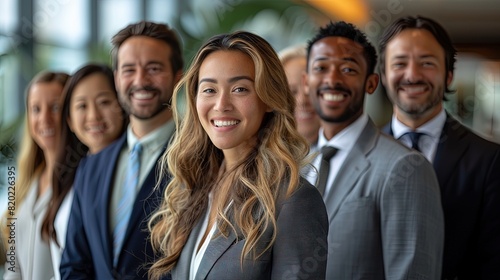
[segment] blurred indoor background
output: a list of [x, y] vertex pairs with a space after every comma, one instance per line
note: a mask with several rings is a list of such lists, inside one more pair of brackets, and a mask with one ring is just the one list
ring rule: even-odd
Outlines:
[[[183, 42], [186, 65], [190, 62], [192, 55], [205, 40], [215, 34], [241, 29], [257, 33], [267, 39], [278, 51], [292, 44], [305, 43], [311, 36], [317, 27], [331, 20], [345, 20], [355, 24], [366, 33], [375, 45], [383, 29], [396, 18], [406, 15], [423, 15], [437, 20], [448, 30], [459, 52], [453, 87], [458, 91], [447, 98], [446, 108], [467, 125], [488, 139], [500, 142], [500, 1], [494, 0], [210, 0], [0, 0], [0, 197], [4, 198], [7, 181], [7, 166], [14, 166], [24, 110], [24, 89], [31, 78], [40, 70], [47, 69], [72, 72], [88, 61], [110, 63], [109, 53], [111, 36], [126, 25], [143, 19], [167, 23], [177, 30]], [[388, 121], [392, 111], [384, 92], [379, 86], [378, 92], [366, 99], [366, 110], [379, 126]]]

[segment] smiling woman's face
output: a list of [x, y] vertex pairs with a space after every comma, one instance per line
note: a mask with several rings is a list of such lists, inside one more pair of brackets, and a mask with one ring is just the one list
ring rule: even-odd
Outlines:
[[94, 73], [82, 79], [75, 87], [70, 102], [70, 113], [67, 121], [71, 129], [82, 143], [89, 147], [90, 153], [95, 153], [101, 150], [119, 137], [123, 127], [123, 112], [118, 102], [116, 94], [104, 74]]
[[40, 83], [35, 83], [31, 88], [28, 97], [28, 123], [30, 134], [39, 147], [46, 153], [50, 152], [55, 153], [60, 141], [61, 127], [61, 118], [62, 94], [63, 88], [61, 84], [57, 82], [42, 82]]
[[199, 119], [204, 129], [215, 146], [223, 150], [226, 160], [230, 153], [234, 155], [245, 155], [255, 146], [257, 133], [262, 123], [265, 114], [269, 109], [258, 96], [255, 89], [255, 67], [251, 57], [239, 51], [215, 51], [206, 57], [201, 65], [198, 78], [199, 82], [196, 103]]

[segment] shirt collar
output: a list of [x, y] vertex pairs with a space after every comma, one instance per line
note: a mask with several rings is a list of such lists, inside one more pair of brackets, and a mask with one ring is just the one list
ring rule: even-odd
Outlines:
[[129, 152], [137, 142], [141, 143], [144, 149], [155, 149], [164, 145], [165, 145], [167, 139], [169, 139], [173, 133], [175, 126], [174, 120], [170, 120], [146, 135], [139, 140], [135, 135], [132, 130], [130, 123], [127, 129], [127, 141]]
[[364, 112], [358, 119], [338, 133], [331, 139], [329, 140], [326, 139], [323, 132], [323, 128], [322, 127], [319, 132], [318, 145], [318, 149], [326, 145], [335, 147], [339, 149], [339, 150], [343, 150], [347, 151], [351, 150], [358, 138], [364, 128], [368, 122], [368, 116]]
[[[425, 134], [435, 139], [439, 138], [442, 130], [446, 121], [446, 113], [443, 107], [440, 112], [432, 119], [422, 125], [416, 129], [416, 132], [420, 132]], [[408, 132], [413, 131], [412, 129], [400, 122], [393, 113], [392, 119], [391, 126], [394, 138], [399, 139], [403, 135]]]

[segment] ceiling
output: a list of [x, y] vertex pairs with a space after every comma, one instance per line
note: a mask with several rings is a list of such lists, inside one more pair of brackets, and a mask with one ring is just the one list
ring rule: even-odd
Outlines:
[[[393, 11], [391, 15], [393, 20], [399, 17], [410, 15], [419, 15], [429, 17], [441, 23], [450, 35], [454, 43], [458, 45], [475, 45], [479, 46], [483, 44], [496, 44], [500, 45], [500, 1], [496, 0], [365, 0], [373, 20], [375, 14], [389, 14], [380, 11]], [[394, 11], [399, 11], [397, 15]]]
[[322, 20], [329, 20], [333, 18], [354, 23], [372, 39], [377, 40], [385, 27], [399, 17], [420, 15], [434, 19], [442, 25], [448, 32], [456, 48], [461, 52], [472, 52], [490, 59], [500, 59], [500, 0], [302, 0], [314, 6], [325, 13], [328, 18]]

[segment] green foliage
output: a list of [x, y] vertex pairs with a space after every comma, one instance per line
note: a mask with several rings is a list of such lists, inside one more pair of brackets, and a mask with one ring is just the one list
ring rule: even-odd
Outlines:
[[23, 122], [23, 117], [21, 116], [16, 118], [13, 122], [7, 125], [1, 125], [0, 128], [1, 133], [0, 134], [0, 164], [4, 164], [13, 161], [15, 161], [18, 149], [19, 138], [18, 135]]
[[[184, 56], [187, 65], [201, 46], [201, 45], [211, 37], [218, 34], [231, 32], [240, 29], [247, 29], [259, 24], [256, 22], [262, 19], [258, 16], [264, 13], [279, 20], [273, 23], [281, 26], [264, 26], [265, 30], [256, 31], [271, 43], [275, 48], [287, 46], [301, 40], [306, 40], [300, 37], [301, 34], [310, 34], [316, 25], [312, 22], [310, 14], [319, 14], [319, 12], [310, 6], [297, 1], [285, 0], [274, 1], [270, 0], [265, 1], [259, 0], [217, 0], [215, 1], [208, 1], [200, 7], [194, 5], [184, 6], [175, 21], [173, 25], [179, 33], [183, 40], [184, 48]], [[265, 34], [271, 29], [276, 29], [280, 31], [272, 34]]]
[[101, 42], [99, 43], [91, 46], [88, 50], [89, 62], [102, 63], [110, 66], [111, 68], [111, 50], [108, 42]]

